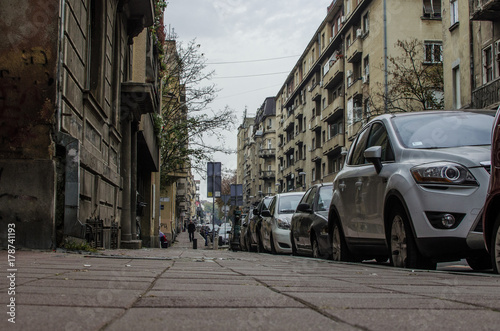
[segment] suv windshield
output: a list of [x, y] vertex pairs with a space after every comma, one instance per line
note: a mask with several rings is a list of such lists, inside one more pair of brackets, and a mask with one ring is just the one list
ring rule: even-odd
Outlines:
[[418, 113], [406, 116], [397, 116], [391, 119], [399, 140], [407, 148], [421, 149], [438, 148], [446, 148], [464, 146], [470, 146], [491, 145], [491, 135], [494, 117], [488, 115], [476, 113], [449, 112], [449, 114], [437, 113], [430, 113], [426, 114]]

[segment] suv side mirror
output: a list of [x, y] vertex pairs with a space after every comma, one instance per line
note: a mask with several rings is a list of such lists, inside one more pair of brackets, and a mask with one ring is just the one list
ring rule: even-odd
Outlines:
[[309, 204], [305, 203], [300, 203], [297, 207], [296, 211], [308, 213], [311, 213], [312, 211], [311, 206]]
[[255, 208], [253, 211], [253, 215], [259, 216], [260, 212], [259, 212], [258, 208]]
[[364, 151], [364, 156], [366, 160], [367, 160], [375, 166], [375, 169], [378, 175], [381, 172], [382, 168], [381, 155], [382, 151], [382, 147], [380, 146], [373, 146], [371, 147], [370, 147]]
[[261, 216], [264, 217], [270, 217], [272, 216], [269, 210], [267, 209], [263, 209], [261, 213]]

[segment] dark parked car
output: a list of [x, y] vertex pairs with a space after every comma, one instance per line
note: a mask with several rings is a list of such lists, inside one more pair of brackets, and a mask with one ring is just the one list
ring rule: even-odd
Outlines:
[[491, 151], [491, 174], [483, 216], [483, 224], [485, 244], [491, 256], [491, 259], [494, 272], [500, 273], [500, 111], [497, 111], [497, 113], [494, 124]]
[[290, 235], [291, 237], [292, 255], [304, 254], [311, 255], [316, 258], [328, 258], [331, 254], [331, 247], [328, 235], [328, 214], [330, 203], [332, 196], [332, 183], [317, 184], [308, 189], [302, 198], [295, 212], [292, 217]]
[[249, 221], [247, 232], [247, 240], [246, 244], [249, 251], [256, 251], [260, 252], [264, 250], [262, 244], [260, 237], [260, 228], [262, 220], [262, 214], [269, 216], [269, 206], [273, 196], [267, 196], [262, 199], [254, 209], [252, 218]]

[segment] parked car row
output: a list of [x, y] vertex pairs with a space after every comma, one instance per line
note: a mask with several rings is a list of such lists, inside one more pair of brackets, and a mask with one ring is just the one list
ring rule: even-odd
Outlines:
[[312, 255], [317, 258], [332, 258], [337, 261], [389, 260], [394, 267], [435, 269], [436, 263], [465, 259], [474, 270], [493, 269], [498, 272], [500, 268], [500, 115], [493, 111], [428, 111], [415, 113], [386, 114], [374, 118], [360, 130], [346, 155], [345, 164], [332, 183], [313, 184], [305, 193], [284, 193], [262, 199], [243, 221], [240, 246], [250, 251]]

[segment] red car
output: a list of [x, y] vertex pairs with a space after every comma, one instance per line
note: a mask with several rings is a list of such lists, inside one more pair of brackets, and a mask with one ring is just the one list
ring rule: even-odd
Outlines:
[[500, 107], [497, 111], [493, 129], [491, 151], [491, 173], [488, 192], [484, 209], [483, 220], [484, 237], [486, 247], [491, 254], [493, 270], [498, 274], [500, 271]]

